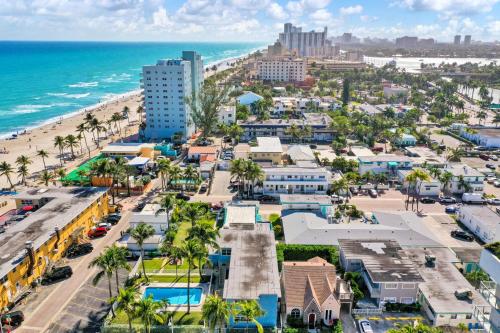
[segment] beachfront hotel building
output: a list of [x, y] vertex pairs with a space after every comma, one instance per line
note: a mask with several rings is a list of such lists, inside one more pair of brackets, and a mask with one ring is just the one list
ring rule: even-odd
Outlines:
[[[0, 236], [0, 310], [18, 302], [34, 283], [38, 282], [45, 272], [62, 258], [69, 246], [74, 242], [85, 239], [87, 232], [107, 214], [109, 209], [107, 188], [87, 187], [63, 187], [65, 188], [30, 189], [15, 196], [16, 207], [20, 215], [26, 216], [21, 220], [11, 223]], [[32, 212], [28, 216], [27, 212]]]
[[155, 141], [168, 140], [172, 139], [173, 135], [181, 132], [183, 139], [186, 139], [194, 133], [194, 125], [191, 118], [191, 108], [185, 101], [186, 97], [197, 95], [203, 82], [203, 63], [200, 55], [193, 51], [183, 51], [182, 59], [158, 60], [156, 65], [143, 66], [142, 79], [142, 83], [144, 98], [144, 108], [146, 113], [146, 117], [144, 135], [146, 139]]
[[306, 76], [307, 62], [302, 59], [283, 58], [281, 59], [264, 59], [258, 62], [258, 75], [259, 79], [269, 81], [292, 82], [303, 82]]
[[334, 49], [331, 43], [327, 38], [327, 28], [326, 26], [322, 32], [309, 31], [311, 32], [302, 32], [302, 28], [294, 26], [290, 23], [286, 23], [284, 26], [284, 32], [279, 34], [279, 41], [283, 47], [295, 54], [302, 57], [325, 57], [333, 55]]

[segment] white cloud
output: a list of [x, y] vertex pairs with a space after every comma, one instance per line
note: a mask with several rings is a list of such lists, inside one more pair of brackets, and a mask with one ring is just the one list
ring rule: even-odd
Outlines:
[[360, 18], [361, 21], [366, 22], [371, 22], [379, 20], [377, 16], [361, 15]]
[[314, 9], [319, 9], [327, 7], [331, 1], [329, 0], [303, 0], [302, 2], [306, 7]]
[[487, 29], [489, 34], [493, 35], [491, 36], [496, 36], [496, 39], [499, 39], [500, 33], [500, 20], [495, 20], [497, 21], [490, 22], [488, 25]]
[[255, 10], [264, 8], [268, 6], [270, 2], [270, 0], [231, 0], [230, 3], [235, 6], [239, 8], [241, 8], [249, 10]]
[[160, 7], [152, 14], [153, 24], [154, 26], [162, 28], [171, 28], [174, 24], [170, 18], [169, 17], [165, 8], [164, 7]]
[[419, 11], [432, 11], [441, 12], [445, 14], [472, 14], [491, 11], [494, 5], [500, 1], [500, 0], [397, 0], [394, 4], [414, 10]]
[[272, 2], [268, 8], [267, 13], [273, 18], [279, 20], [283, 20], [287, 18], [288, 16], [282, 6], [275, 2]]
[[360, 4], [352, 6], [345, 7], [341, 7], [340, 10], [341, 15], [347, 15], [360, 14], [363, 10], [363, 8]]
[[311, 13], [309, 17], [313, 20], [317, 21], [319, 23], [324, 23], [329, 21], [333, 18], [332, 17], [331, 13], [324, 9], [319, 9], [312, 13]]

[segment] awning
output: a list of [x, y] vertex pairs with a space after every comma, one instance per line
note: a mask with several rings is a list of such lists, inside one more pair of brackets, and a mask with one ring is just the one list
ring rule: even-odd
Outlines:
[[398, 165], [398, 163], [396, 162], [388, 162], [388, 164], [387, 162], [388, 166], [393, 167], [397, 167]]
[[26, 205], [28, 206], [25, 206], [21, 209], [24, 211], [31, 211], [35, 208], [31, 205]]

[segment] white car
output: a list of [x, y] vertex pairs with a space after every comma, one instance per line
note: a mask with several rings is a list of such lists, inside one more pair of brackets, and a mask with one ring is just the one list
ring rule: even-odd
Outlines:
[[345, 201], [345, 197], [337, 195], [333, 194], [335, 195], [331, 195], [331, 199], [332, 203], [343, 203]]
[[358, 321], [360, 329], [362, 333], [373, 333], [373, 331], [370, 322], [365, 318], [362, 319]]
[[489, 156], [490, 160], [494, 161], [498, 161], [498, 157], [495, 155], [491, 155]]
[[497, 181], [496, 177], [487, 177], [486, 179], [487, 183], [492, 184], [496, 181]]
[[112, 224], [104, 222], [100, 223], [99, 222], [98, 227], [106, 228], [104, 229], [109, 230], [110, 230], [112, 226]]
[[498, 198], [490, 198], [492, 199], [487, 199], [487, 203], [493, 205], [500, 205], [500, 199]]
[[496, 180], [493, 182], [494, 187], [495, 186], [496, 187], [500, 187], [500, 181]]

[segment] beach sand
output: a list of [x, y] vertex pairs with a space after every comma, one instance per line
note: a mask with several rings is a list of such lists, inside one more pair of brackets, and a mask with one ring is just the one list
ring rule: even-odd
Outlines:
[[[31, 176], [28, 180], [28, 185], [40, 186], [39, 174], [44, 169], [42, 158], [37, 155], [37, 151], [43, 149], [49, 153], [49, 157], [45, 159], [47, 168], [52, 170], [60, 168], [59, 151], [54, 145], [54, 138], [59, 135], [64, 137], [70, 134], [77, 136], [76, 127], [83, 122], [86, 113], [82, 112], [58, 121], [29, 130], [25, 134], [21, 134], [15, 140], [0, 139], [0, 152], [5, 149], [9, 152], [0, 154], [0, 162], [5, 161], [11, 164], [15, 171], [11, 176], [13, 183], [17, 185], [20, 180], [17, 175], [17, 166], [14, 162], [19, 155], [28, 155], [33, 163], [28, 166]], [[90, 110], [101, 121], [109, 119], [113, 113], [122, 111], [124, 107], [128, 106], [130, 110], [129, 114], [131, 125], [129, 126], [127, 120], [121, 121], [122, 133], [123, 137], [137, 135], [139, 122], [139, 116], [136, 111], [140, 103], [140, 91], [128, 93], [114, 100], [94, 106], [90, 106], [85, 109]], [[74, 151], [77, 156], [75, 160], [70, 160], [70, 152], [66, 150], [66, 159], [62, 166], [69, 172], [88, 158], [88, 153], [83, 139], [80, 147]], [[218, 71], [206, 70], [203, 76], [207, 77], [231, 67], [227, 65], [249, 56], [244, 56], [225, 59], [215, 63]], [[93, 141], [91, 132], [86, 132], [87, 142], [92, 151], [91, 156], [97, 155], [99, 150]], [[119, 140], [119, 136], [115, 135], [99, 141], [101, 148], [110, 142]], [[5, 176], [0, 176], [0, 188], [8, 188], [9, 184]], [[211, 68], [213, 64], [205, 66]], [[102, 138], [106, 134], [101, 133]]]
[[[54, 138], [58, 135], [63, 137], [72, 134], [77, 136], [76, 127], [84, 121], [85, 113], [80, 113], [69, 117], [43, 126], [28, 130], [26, 134], [20, 134], [17, 139], [12, 140], [4, 139], [0, 140], [0, 152], [5, 150], [9, 153], [0, 153], [0, 162], [5, 161], [11, 164], [16, 171], [11, 177], [13, 183], [17, 183], [19, 180], [17, 176], [17, 166], [15, 163], [16, 158], [21, 155], [28, 155], [33, 163], [28, 166], [29, 171], [32, 176], [28, 180], [28, 185], [40, 185], [37, 174], [38, 172], [43, 171], [44, 165], [41, 157], [37, 156], [37, 151], [42, 149], [47, 151], [49, 155], [45, 160], [47, 167], [52, 170], [60, 167], [59, 154], [58, 148], [54, 146]], [[129, 127], [127, 120], [123, 120], [121, 123], [123, 137], [132, 135], [138, 133], [139, 116], [136, 111], [140, 103], [140, 95], [138, 94], [123, 96], [112, 101], [104, 103], [95, 107], [87, 107], [86, 110], [89, 110], [101, 121], [109, 119], [113, 113], [117, 112], [121, 113], [124, 107], [128, 106], [130, 110], [129, 116], [131, 124]], [[83, 161], [88, 158], [88, 154], [85, 143], [82, 139], [81, 147], [75, 149], [76, 160], [71, 160], [68, 148], [65, 153], [67, 159], [63, 163], [64, 167], [68, 172]], [[92, 133], [86, 132], [87, 141], [92, 152], [92, 156], [95, 156], [99, 151], [92, 139]], [[111, 141], [119, 140], [119, 136], [115, 134], [113, 137], [103, 138], [107, 135], [102, 132], [100, 136], [102, 139], [100, 143], [101, 148], [107, 143]], [[0, 188], [5, 188], [9, 186], [6, 176], [2, 176], [0, 179]], [[113, 130], [116, 132], [113, 124]]]

